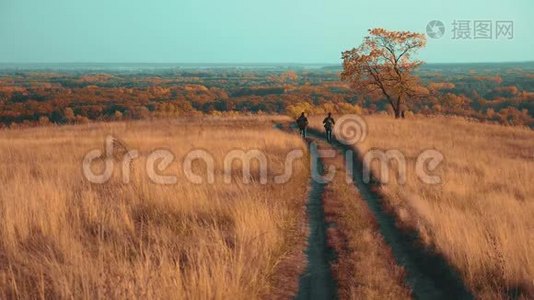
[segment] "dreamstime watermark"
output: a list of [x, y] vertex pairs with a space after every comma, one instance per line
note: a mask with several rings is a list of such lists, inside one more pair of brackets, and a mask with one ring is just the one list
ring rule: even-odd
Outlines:
[[[82, 170], [84, 177], [90, 182], [96, 184], [103, 184], [111, 180], [117, 164], [121, 166], [122, 182], [126, 184], [130, 183], [132, 164], [135, 159], [141, 158], [138, 150], [127, 150], [117, 155], [116, 151], [118, 140], [112, 136], [107, 136], [105, 140], [105, 150], [95, 149], [88, 152], [83, 159]], [[267, 155], [259, 149], [244, 150], [234, 149], [225, 154], [223, 162], [223, 183], [232, 184], [234, 162], [238, 161], [241, 165], [242, 181], [245, 185], [255, 181], [266, 185], [269, 180]], [[206, 183], [211, 184], [215, 183], [215, 169], [216, 161], [214, 156], [208, 151], [204, 149], [192, 149], [182, 159], [182, 170], [185, 177], [189, 182], [196, 184]], [[178, 180], [177, 175], [162, 175], [177, 161], [174, 153], [167, 149], [157, 149], [147, 154], [144, 169], [147, 176], [153, 183], [165, 185], [177, 184]], [[304, 157], [304, 149], [293, 149], [286, 154], [284, 165], [284, 172], [273, 177], [274, 184], [286, 184], [293, 176], [293, 164], [295, 160]], [[193, 164], [196, 160], [203, 162], [206, 168], [205, 176], [196, 174], [193, 169]], [[255, 160], [258, 164], [258, 177], [253, 176], [252, 165]], [[96, 173], [92, 166], [100, 163], [104, 169]]]
[[[104, 150], [94, 149], [88, 152], [83, 159], [82, 166], [83, 175], [90, 182], [96, 184], [103, 184], [110, 181], [116, 169], [120, 170], [123, 184], [130, 183], [134, 161], [145, 157], [144, 172], [153, 183], [164, 185], [170, 185], [178, 183], [178, 175], [169, 173], [170, 169], [176, 170], [177, 156], [168, 149], [156, 149], [142, 156], [138, 150], [130, 150], [121, 142], [112, 136], [106, 136]], [[344, 115], [336, 123], [334, 129], [334, 135], [343, 151], [346, 170], [346, 183], [353, 182], [353, 171], [360, 166], [363, 183], [370, 183], [372, 178], [371, 166], [376, 161], [379, 165], [381, 184], [387, 184], [390, 180], [390, 171], [393, 161], [396, 166], [398, 184], [404, 184], [408, 173], [407, 160], [402, 151], [396, 149], [386, 150], [370, 150], [363, 154], [355, 166], [356, 153], [351, 149], [357, 144], [364, 141], [368, 134], [368, 127], [363, 117], [356, 115]], [[290, 181], [294, 173], [295, 162], [306, 157], [304, 150], [300, 148], [290, 150], [286, 153], [283, 165], [283, 171], [279, 174], [269, 174], [269, 165], [268, 154], [259, 149], [234, 149], [227, 152], [222, 158], [222, 183], [229, 184], [240, 180], [244, 184], [258, 183], [264, 185], [270, 182], [276, 184], [284, 184]], [[193, 149], [179, 160], [184, 177], [189, 182], [195, 184], [213, 184], [217, 181], [216, 172], [217, 161], [215, 156], [206, 149]], [[315, 141], [309, 144], [310, 171], [312, 180], [318, 183], [329, 183], [335, 178], [336, 168], [332, 165], [326, 164], [328, 158], [334, 158], [340, 153], [333, 148], [325, 149], [320, 149]], [[428, 149], [421, 152], [416, 159], [414, 171], [419, 180], [426, 184], [440, 184], [442, 179], [433, 173], [444, 159], [443, 155], [439, 151], [432, 149]], [[196, 173], [200, 168], [194, 168], [195, 163], [204, 170]], [[94, 165], [100, 165], [98, 172], [93, 169]], [[234, 168], [236, 161], [239, 167]]]
[[355, 114], [343, 115], [334, 126], [334, 134], [338, 141], [346, 145], [355, 145], [362, 142], [366, 139], [368, 131], [368, 127], [366, 121], [359, 115]]
[[[392, 165], [390, 163], [395, 162], [398, 171], [397, 178], [397, 182], [402, 185], [406, 183], [406, 178], [408, 170], [406, 157], [403, 152], [397, 149], [384, 150], [372, 149], [363, 153], [361, 167], [363, 183], [369, 184], [372, 180], [372, 166], [373, 162], [377, 161], [379, 165], [380, 182], [387, 185], [390, 181], [389, 173]], [[359, 115], [344, 115], [339, 119], [334, 128], [334, 133], [337, 140], [346, 145], [353, 146], [364, 141], [368, 133], [368, 126], [366, 121]], [[419, 180], [426, 184], [440, 184], [442, 181], [440, 176], [432, 174], [438, 167], [444, 159], [443, 155], [440, 151], [433, 149], [425, 149], [415, 158], [415, 173]], [[352, 170], [354, 169], [354, 154], [352, 150], [345, 150], [345, 167], [347, 171], [347, 175], [346, 179], [347, 183], [352, 182], [353, 178]], [[334, 174], [329, 174], [327, 178], [333, 178]], [[330, 157], [331, 152], [325, 157]], [[317, 156], [322, 157], [320, 152]]]

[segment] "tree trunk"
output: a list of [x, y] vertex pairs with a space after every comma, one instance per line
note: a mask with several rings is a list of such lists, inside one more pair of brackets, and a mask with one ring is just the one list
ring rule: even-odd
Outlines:
[[396, 119], [403, 118], [404, 118], [404, 111], [402, 110], [401, 103], [401, 98], [399, 95], [396, 100], [396, 102], [394, 106], [395, 116]]
[[405, 112], [401, 111], [400, 103], [400, 99], [399, 97], [396, 101], [391, 99], [392, 98], [388, 97], [389, 103], [393, 109], [395, 118], [398, 119], [402, 117], [403, 119], [404, 117], [404, 113]]

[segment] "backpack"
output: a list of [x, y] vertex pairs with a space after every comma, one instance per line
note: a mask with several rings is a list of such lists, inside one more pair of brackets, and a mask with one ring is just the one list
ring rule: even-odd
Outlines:
[[297, 119], [297, 123], [300, 128], [304, 128], [308, 125], [308, 121], [306, 117], [302, 117], [302, 116]]
[[324, 121], [324, 127], [329, 130], [332, 129], [333, 125], [333, 119], [331, 118], [326, 118]]

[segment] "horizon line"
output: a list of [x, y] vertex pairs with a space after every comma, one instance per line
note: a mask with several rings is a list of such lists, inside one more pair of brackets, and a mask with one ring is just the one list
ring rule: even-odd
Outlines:
[[[341, 63], [325, 62], [100, 62], [95, 61], [91, 62], [0, 62], [0, 65], [63, 65], [86, 64], [117, 64], [132, 65], [136, 64], [141, 65], [145, 64], [146, 65], [150, 64], [157, 65], [324, 65], [341, 65]], [[448, 62], [427, 62], [423, 61], [423, 64], [488, 64], [525, 63], [534, 63], [534, 60], [519, 60], [515, 61], [470, 61]]]

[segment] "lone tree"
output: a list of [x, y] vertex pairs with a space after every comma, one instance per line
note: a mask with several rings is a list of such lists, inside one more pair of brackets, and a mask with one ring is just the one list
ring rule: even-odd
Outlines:
[[407, 100], [413, 99], [424, 94], [425, 88], [420, 85], [418, 79], [412, 72], [423, 62], [411, 58], [418, 50], [426, 45], [426, 39], [424, 34], [401, 31], [389, 31], [381, 28], [369, 29], [369, 34], [358, 48], [342, 52], [343, 70], [341, 74], [341, 79], [350, 83], [353, 88], [360, 93], [369, 94], [378, 93], [383, 95], [389, 102], [395, 114], [395, 118], [404, 117], [404, 109]]

